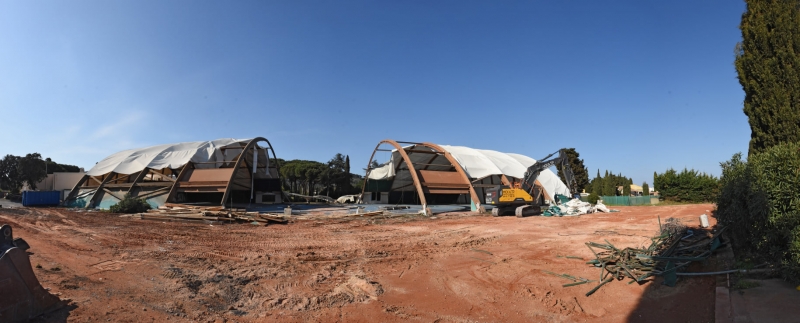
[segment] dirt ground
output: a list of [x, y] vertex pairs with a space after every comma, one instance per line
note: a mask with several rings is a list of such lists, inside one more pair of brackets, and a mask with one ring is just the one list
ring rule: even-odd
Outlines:
[[71, 299], [70, 305], [39, 318], [43, 322], [146, 322], [150, 321], [199, 322], [377, 322], [384, 321], [471, 322], [713, 322], [714, 318], [714, 277], [683, 278], [675, 288], [661, 285], [659, 280], [641, 285], [614, 280], [589, 297], [584, 295], [594, 284], [561, 287], [571, 281], [543, 273], [549, 271], [597, 280], [600, 270], [568, 256], [593, 257], [585, 242], [607, 240], [619, 247], [647, 245], [658, 230], [658, 215], [663, 221], [671, 216], [690, 226], [698, 226], [701, 213], [711, 214], [713, 205], [618, 207], [620, 213], [601, 213], [572, 217], [489, 217], [460, 212], [433, 217], [366, 218], [296, 221], [287, 225], [213, 224], [140, 220], [103, 213], [76, 212], [57, 208], [0, 208], [0, 223], [12, 224], [16, 236], [24, 238], [32, 246], [30, 260], [41, 283], [62, 298]]

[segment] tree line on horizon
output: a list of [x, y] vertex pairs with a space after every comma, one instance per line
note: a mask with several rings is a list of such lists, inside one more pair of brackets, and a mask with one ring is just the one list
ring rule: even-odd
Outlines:
[[8, 191], [17, 195], [25, 184], [32, 189], [37, 189], [36, 185], [50, 174], [57, 172], [80, 172], [81, 170], [78, 166], [56, 163], [49, 158], [43, 159], [40, 153], [30, 153], [23, 156], [17, 156], [9, 154], [5, 155], [0, 161], [0, 190]]
[[308, 160], [289, 160], [277, 159], [280, 166], [280, 174], [283, 181], [283, 187], [285, 191], [305, 195], [323, 195], [335, 198], [344, 195], [360, 193], [363, 181], [362, 176], [350, 173], [350, 160], [349, 155], [345, 155], [338, 153], [326, 163]]

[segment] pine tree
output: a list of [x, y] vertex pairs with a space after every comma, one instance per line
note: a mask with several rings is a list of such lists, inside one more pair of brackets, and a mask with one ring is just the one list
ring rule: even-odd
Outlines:
[[[800, 141], [800, 13], [797, 0], [745, 0], [747, 6], [739, 27], [742, 33], [742, 42], [737, 44], [735, 63], [739, 81], [745, 93], [744, 110], [751, 128], [751, 137], [748, 154], [753, 155], [779, 143]], [[655, 183], [656, 189], [661, 186]]]
[[649, 186], [646, 181], [642, 185], [642, 195], [644, 196], [648, 196], [650, 195]]

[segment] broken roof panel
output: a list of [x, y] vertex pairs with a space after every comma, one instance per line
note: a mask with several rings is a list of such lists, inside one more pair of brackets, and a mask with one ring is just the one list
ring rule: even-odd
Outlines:
[[[523, 178], [527, 168], [534, 164], [536, 160], [527, 156], [513, 153], [505, 153], [492, 150], [476, 149], [462, 146], [438, 145], [453, 157], [471, 180], [475, 180], [494, 175], [503, 175], [519, 179]], [[401, 184], [395, 183], [394, 187], [404, 186], [404, 182], [412, 181], [410, 175], [405, 172], [394, 173], [397, 167], [403, 160], [395, 149], [392, 153], [391, 162], [370, 171], [369, 178], [374, 180], [385, 179], [396, 176], [395, 180], [400, 180]], [[552, 170], [548, 169], [540, 173], [538, 180], [549, 196], [553, 197], [557, 194], [570, 195], [569, 189]], [[430, 157], [410, 151], [409, 156], [413, 163], [425, 163]], [[416, 146], [405, 146], [405, 150], [411, 148], [418, 150], [423, 148]], [[439, 164], [439, 159], [435, 158], [428, 164]]]
[[122, 174], [132, 174], [147, 168], [153, 169], [178, 168], [189, 162], [200, 163], [220, 161], [226, 161], [220, 148], [233, 144], [247, 143], [252, 139], [218, 139], [210, 141], [201, 141], [159, 145], [122, 151], [111, 155], [99, 162], [86, 173], [91, 176], [97, 176], [111, 172]]

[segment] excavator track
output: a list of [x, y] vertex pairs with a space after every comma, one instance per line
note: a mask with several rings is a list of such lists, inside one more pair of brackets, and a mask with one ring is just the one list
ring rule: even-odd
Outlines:
[[541, 211], [541, 207], [538, 205], [522, 205], [524, 206], [520, 206], [515, 209], [515, 216], [518, 217], [524, 217], [538, 215], [542, 213]]

